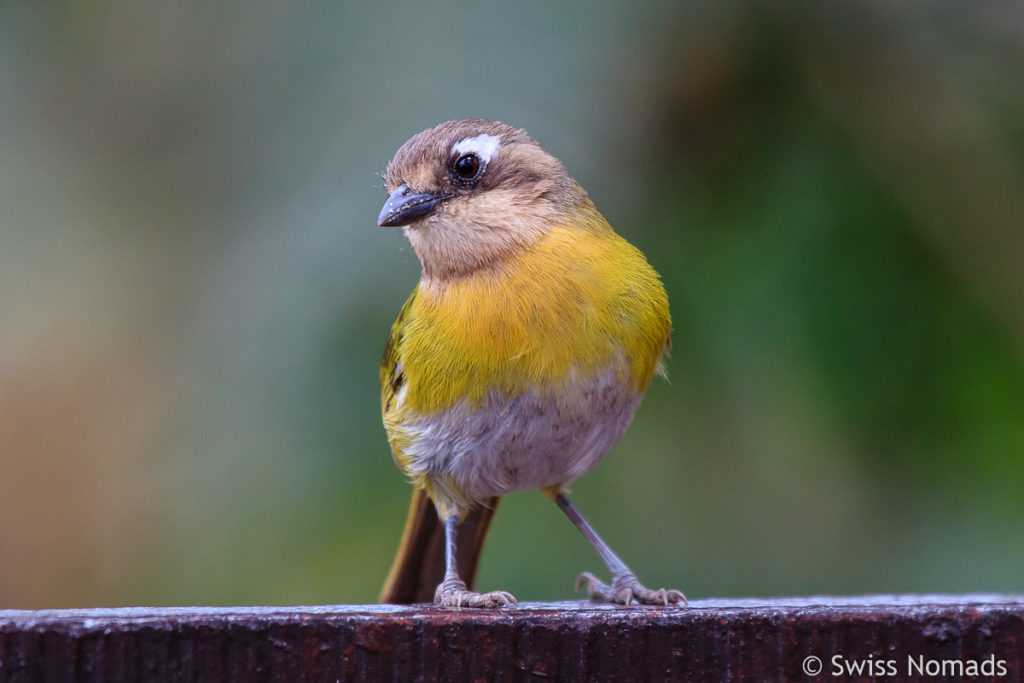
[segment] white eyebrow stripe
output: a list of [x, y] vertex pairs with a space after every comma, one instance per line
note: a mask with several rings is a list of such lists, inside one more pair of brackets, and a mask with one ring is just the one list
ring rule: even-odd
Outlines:
[[487, 163], [496, 151], [500, 144], [500, 138], [489, 134], [481, 134], [476, 136], [463, 139], [456, 143], [452, 148], [452, 153], [460, 155], [470, 153], [474, 153], [480, 158], [482, 162]]

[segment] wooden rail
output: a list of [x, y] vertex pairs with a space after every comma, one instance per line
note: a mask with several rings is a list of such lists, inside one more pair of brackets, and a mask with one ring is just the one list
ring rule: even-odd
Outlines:
[[694, 600], [688, 608], [608, 607], [585, 602], [527, 603], [516, 609], [448, 611], [429, 606], [350, 605], [311, 607], [196, 608], [138, 608], [0, 612], [0, 681], [400, 681], [516, 681], [523, 680], [588, 681], [687, 680], [694, 681], [969, 680], [1024, 681], [1024, 596], [987, 595], [885, 596]]

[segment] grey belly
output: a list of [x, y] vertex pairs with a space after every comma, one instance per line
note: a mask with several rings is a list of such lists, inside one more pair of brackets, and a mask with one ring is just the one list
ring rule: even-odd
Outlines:
[[597, 464], [627, 429], [641, 398], [629, 385], [618, 382], [613, 371], [598, 376], [570, 381], [556, 393], [540, 394], [531, 392], [513, 398], [493, 391], [477, 409], [463, 403], [427, 418], [420, 418], [404, 428], [412, 442], [406, 453], [411, 463], [409, 473], [415, 479], [422, 477], [430, 481], [436, 496], [458, 507], [516, 491], [552, 486], [566, 486]]

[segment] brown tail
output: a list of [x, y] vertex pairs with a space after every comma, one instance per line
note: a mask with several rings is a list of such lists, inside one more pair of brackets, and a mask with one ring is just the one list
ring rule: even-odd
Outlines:
[[[433, 601], [436, 587], [443, 579], [445, 568], [444, 531], [432, 502], [423, 490], [418, 488], [414, 491], [406, 524], [395, 560], [378, 599], [383, 603], [407, 604]], [[485, 505], [474, 507], [460, 523], [458, 528], [456, 560], [460, 575], [469, 588], [473, 588], [481, 550], [500, 498], [491, 498]]]

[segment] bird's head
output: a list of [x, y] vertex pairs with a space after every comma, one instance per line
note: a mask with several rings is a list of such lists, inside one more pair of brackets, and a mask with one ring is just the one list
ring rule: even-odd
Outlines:
[[543, 150], [526, 132], [493, 120], [478, 119], [446, 122], [415, 135], [400, 148], [387, 167], [384, 178], [389, 197], [379, 215], [379, 226], [403, 228], [423, 267], [425, 280], [441, 282], [491, 267], [534, 243], [555, 225], [569, 222], [577, 205], [586, 200], [586, 194], [567, 173], [561, 162]]

